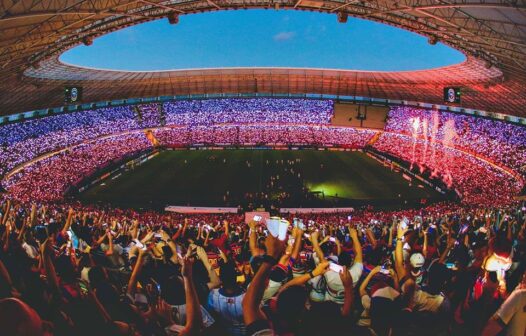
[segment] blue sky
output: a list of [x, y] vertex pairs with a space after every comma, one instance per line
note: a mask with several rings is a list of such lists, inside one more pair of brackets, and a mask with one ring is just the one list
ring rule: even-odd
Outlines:
[[76, 47], [63, 54], [59, 59], [68, 63], [98, 68], [122, 70], [162, 70], [175, 69], [260, 66], [329, 68], [386, 71], [427, 69], [462, 62], [465, 58], [463, 54], [442, 44], [429, 45], [426, 38], [410, 32], [375, 22], [350, 18], [346, 24], [337, 23], [336, 15], [288, 10], [233, 10], [180, 16], [180, 23], [171, 25], [164, 19], [127, 28], [95, 39], [93, 45]]

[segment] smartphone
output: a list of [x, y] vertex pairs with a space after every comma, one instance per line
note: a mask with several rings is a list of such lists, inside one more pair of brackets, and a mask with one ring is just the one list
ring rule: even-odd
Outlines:
[[447, 263], [445, 264], [448, 269], [453, 269], [455, 266], [455, 264], [453, 263]]
[[310, 234], [304, 233], [304, 237], [306, 238], [310, 238]]
[[335, 263], [330, 262], [329, 269], [335, 272], [340, 273], [342, 270], [343, 272], [343, 266], [339, 265]]
[[352, 219], [352, 215], [348, 215], [347, 218], [347, 220], [351, 221]]
[[257, 222], [261, 221], [262, 217], [258, 215], [255, 215], [253, 218], [253, 220]]
[[336, 242], [336, 238], [332, 237], [331, 238], [330, 236], [329, 241], [334, 242]]
[[161, 288], [160, 284], [155, 281], [154, 279], [150, 278], [151, 281], [154, 286], [155, 290], [154, 293], [158, 298], [161, 294]]

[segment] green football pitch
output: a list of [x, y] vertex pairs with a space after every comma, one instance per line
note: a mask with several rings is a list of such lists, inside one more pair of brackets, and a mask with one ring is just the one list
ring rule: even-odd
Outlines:
[[245, 206], [250, 203], [254, 206], [289, 206], [293, 207], [340, 206], [371, 204], [394, 208], [417, 203], [424, 197], [433, 202], [443, 197], [430, 187], [419, 185], [415, 179], [411, 186], [400, 172], [393, 171], [361, 152], [348, 152], [305, 150], [181, 150], [179, 151], [162, 151], [159, 155], [137, 167], [126, 171], [116, 178], [106, 180], [77, 196], [82, 202], [97, 203], [109, 203], [117, 206], [139, 208], [163, 207], [168, 205], [217, 206]]

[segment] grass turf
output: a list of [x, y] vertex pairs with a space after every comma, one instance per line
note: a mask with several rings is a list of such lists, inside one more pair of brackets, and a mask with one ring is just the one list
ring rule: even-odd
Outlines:
[[[405, 200], [414, 202], [423, 198], [434, 200], [442, 199], [439, 193], [426, 186], [422, 188], [415, 182], [411, 187], [400, 173], [392, 171], [361, 152], [345, 152], [306, 150], [293, 151], [265, 150], [186, 150], [182, 151], [164, 151], [151, 160], [124, 173], [116, 179], [108, 179], [77, 196], [81, 201], [92, 203], [102, 202], [125, 207], [141, 208], [160, 207], [167, 205], [186, 205], [227, 206], [247, 205], [246, 192], [263, 192], [270, 181], [270, 177], [280, 175], [280, 180], [274, 181], [292, 194], [301, 193], [300, 188], [304, 186], [313, 192], [323, 192], [324, 198], [316, 198], [307, 202], [300, 199], [289, 200], [286, 206], [344, 206], [368, 203], [385, 205], [392, 207], [402, 206]], [[297, 159], [301, 160], [292, 167], [280, 163]], [[228, 196], [225, 202], [224, 197], [228, 190]], [[294, 173], [289, 172], [290, 168], [294, 169]], [[296, 179], [297, 173], [302, 174]], [[338, 201], [332, 196], [338, 196]]]

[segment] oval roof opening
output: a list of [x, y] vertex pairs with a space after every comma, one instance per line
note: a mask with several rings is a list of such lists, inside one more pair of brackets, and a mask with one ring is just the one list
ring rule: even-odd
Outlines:
[[221, 11], [179, 16], [179, 23], [170, 25], [167, 18], [130, 27], [96, 38], [90, 46], [81, 45], [67, 51], [60, 56], [60, 61], [77, 66], [101, 69], [127, 71], [155, 71], [201, 68], [252, 67], [286, 67], [340, 69], [371, 71], [406, 71], [430, 69], [459, 63], [465, 60], [464, 54], [441, 43], [434, 45], [429, 44], [427, 38], [412, 32], [376, 22], [349, 17], [347, 23], [339, 23], [335, 14], [285, 10], [246, 10], [242, 11]]

